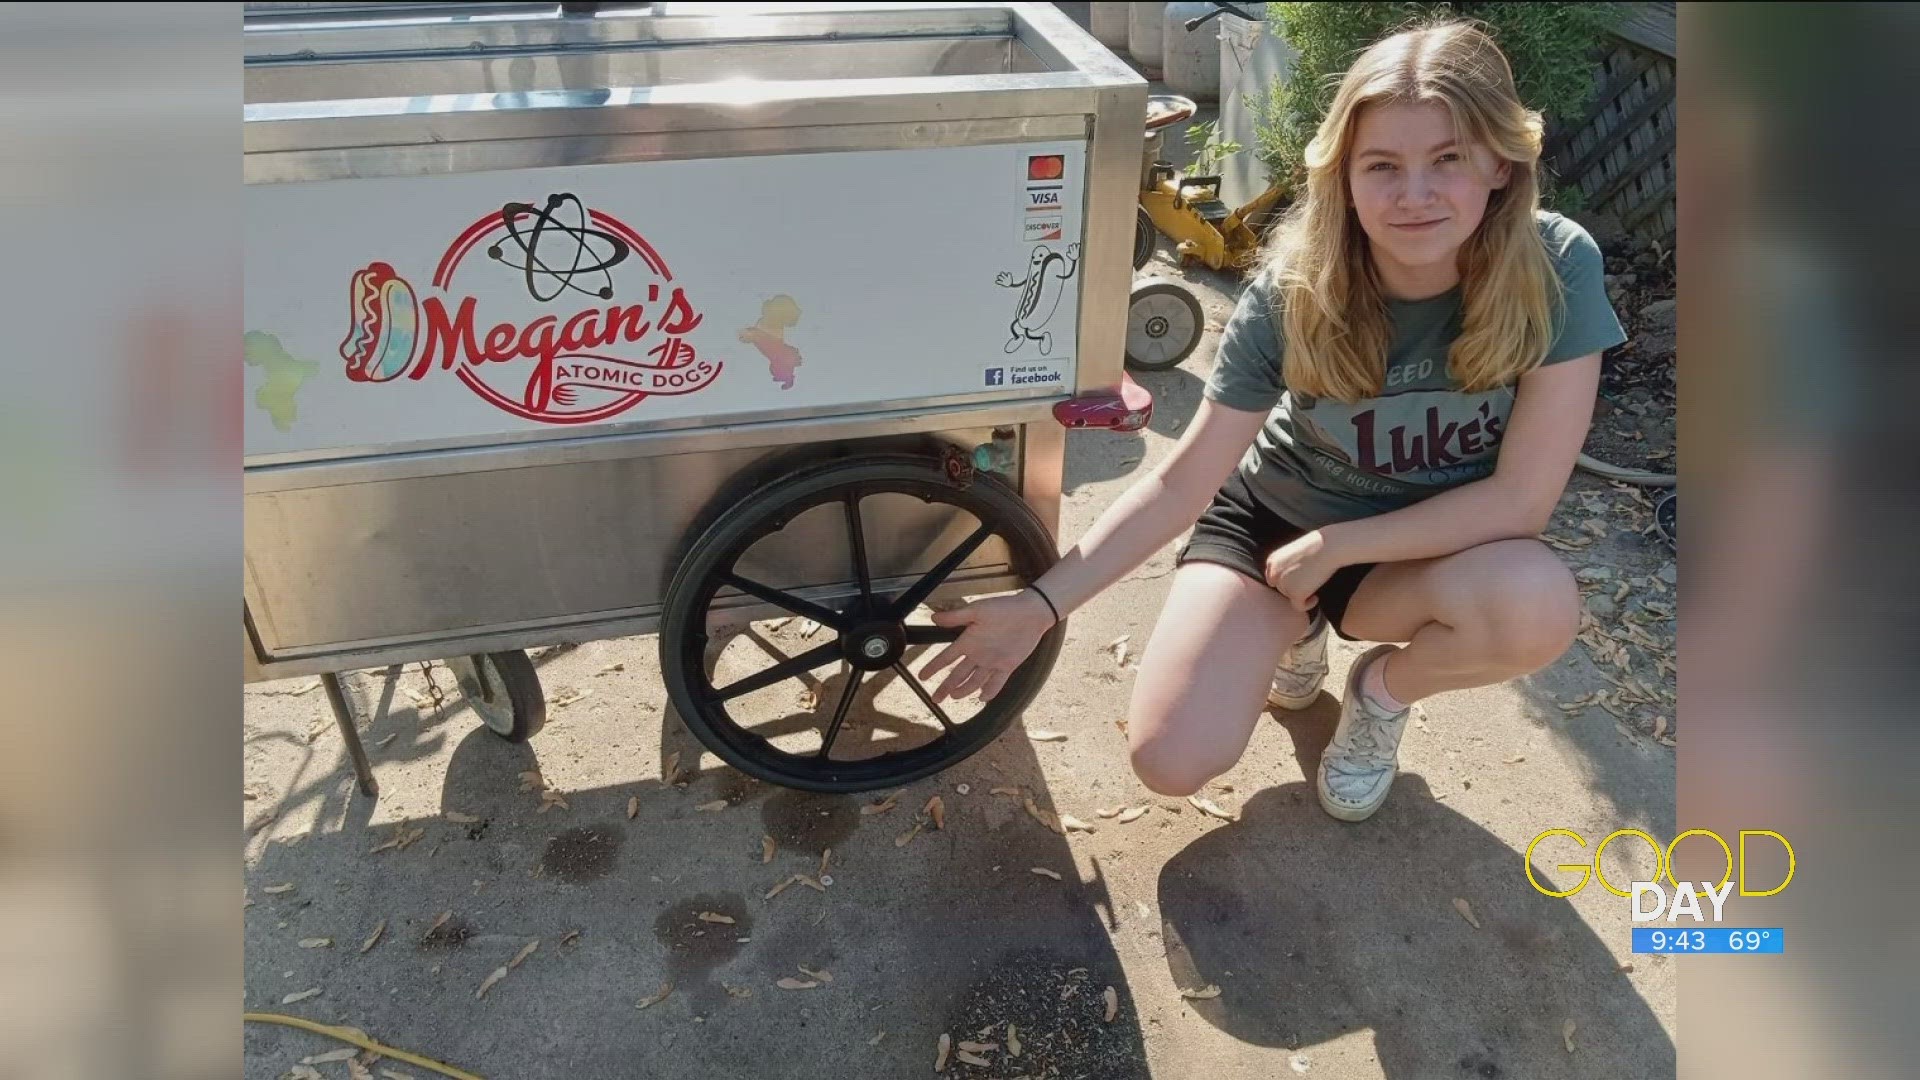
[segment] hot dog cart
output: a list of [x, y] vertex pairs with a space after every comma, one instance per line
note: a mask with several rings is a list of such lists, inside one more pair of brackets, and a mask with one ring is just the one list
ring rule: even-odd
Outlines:
[[[995, 701], [956, 721], [905, 666], [957, 633], [926, 622], [927, 605], [1019, 587], [1055, 561], [1067, 428], [1144, 426], [1152, 404], [1122, 369], [1146, 83], [1049, 4], [958, 4], [743, 16], [505, 5], [397, 5], [385, 11], [279, 4], [248, 11], [245, 39], [245, 663], [248, 682], [320, 674], [365, 791], [375, 790], [339, 673], [444, 659], [480, 718], [505, 739], [529, 738], [546, 711], [528, 648], [655, 632], [672, 706], [705, 747], [749, 775], [809, 791], [857, 791], [902, 783], [944, 769], [992, 741], [1032, 699], [1057, 658], [1064, 629], [1056, 628]], [[926, 736], [843, 757], [834, 742], [862, 684], [899, 679], [928, 711]], [[843, 688], [777, 737], [742, 719], [737, 701], [825, 666], [847, 674]], [[819, 632], [749, 675], [718, 675], [710, 652], [721, 629], [788, 616]]]

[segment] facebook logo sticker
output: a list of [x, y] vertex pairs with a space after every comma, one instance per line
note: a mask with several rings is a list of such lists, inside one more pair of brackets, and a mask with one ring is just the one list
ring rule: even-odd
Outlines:
[[998, 367], [986, 369], [985, 374], [985, 385], [989, 387], [1000, 386], [1004, 384], [1005, 376], [1005, 369]]

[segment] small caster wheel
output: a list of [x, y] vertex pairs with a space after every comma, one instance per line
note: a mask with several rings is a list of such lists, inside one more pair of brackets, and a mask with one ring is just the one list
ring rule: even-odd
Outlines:
[[546, 705], [542, 688], [534, 665], [525, 651], [512, 650], [448, 659], [445, 664], [455, 676], [463, 695], [487, 728], [508, 742], [523, 743], [541, 730], [546, 718]]
[[1184, 285], [1164, 280], [1146, 280], [1135, 285], [1130, 296], [1125, 344], [1125, 365], [1132, 370], [1147, 372], [1166, 371], [1178, 365], [1194, 352], [1202, 338], [1205, 323], [1203, 310], [1198, 299]]

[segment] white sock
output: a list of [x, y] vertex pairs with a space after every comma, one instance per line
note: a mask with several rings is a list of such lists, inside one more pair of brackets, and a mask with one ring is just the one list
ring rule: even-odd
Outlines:
[[1361, 693], [1370, 701], [1381, 709], [1391, 713], [1402, 712], [1409, 708], [1409, 704], [1400, 702], [1388, 692], [1385, 681], [1385, 671], [1386, 663], [1393, 655], [1397, 655], [1397, 651], [1382, 656], [1364, 669], [1361, 676], [1360, 685]]

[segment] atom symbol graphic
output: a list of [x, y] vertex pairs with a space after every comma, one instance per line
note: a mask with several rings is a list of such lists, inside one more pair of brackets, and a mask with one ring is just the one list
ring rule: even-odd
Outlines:
[[[552, 194], [543, 209], [526, 203], [509, 203], [502, 209], [505, 225], [522, 261], [514, 262], [500, 243], [487, 248], [488, 257], [524, 273], [528, 293], [538, 302], [548, 302], [570, 290], [607, 300], [613, 297], [611, 270], [631, 254], [630, 246], [616, 235], [588, 226], [585, 207], [574, 194]], [[583, 287], [576, 279], [598, 274], [599, 288]], [[555, 245], [564, 246], [570, 241], [571, 250], [554, 258]], [[526, 218], [533, 218], [531, 230], [522, 228]], [[552, 291], [543, 292], [543, 283]]]

